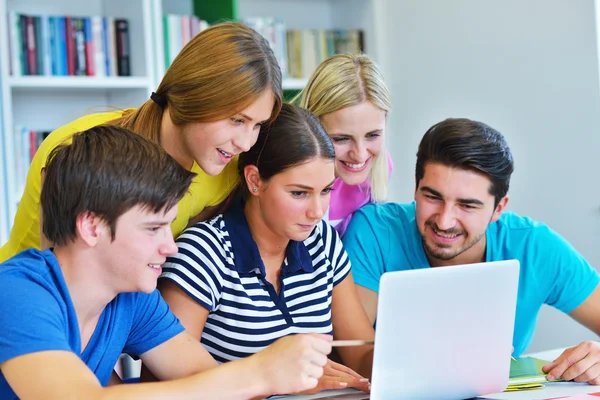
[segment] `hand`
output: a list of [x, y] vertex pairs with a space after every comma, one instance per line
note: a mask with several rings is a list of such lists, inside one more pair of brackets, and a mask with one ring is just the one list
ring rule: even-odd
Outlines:
[[557, 359], [547, 365], [543, 366], [542, 371], [547, 374], [547, 379], [550, 381], [557, 379], [562, 379], [566, 381], [585, 382], [594, 385], [600, 384], [600, 343], [592, 341], [585, 341], [577, 346], [566, 349]]
[[342, 389], [350, 387], [369, 393], [370, 391], [370, 385], [369, 380], [363, 377], [351, 369], [343, 365], [328, 359], [326, 364], [324, 367], [324, 372], [318, 382], [317, 386], [313, 388], [299, 393], [305, 395], [314, 394], [324, 390], [338, 389]]
[[262, 371], [268, 390], [268, 394], [286, 394], [299, 392], [316, 387], [324, 371], [324, 367], [327, 362], [327, 356], [331, 351], [331, 336], [322, 334], [298, 334], [281, 338], [262, 351], [252, 356], [258, 364], [258, 371]]

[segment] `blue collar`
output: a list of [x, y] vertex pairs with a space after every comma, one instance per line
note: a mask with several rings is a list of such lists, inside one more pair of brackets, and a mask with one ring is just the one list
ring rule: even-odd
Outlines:
[[[233, 201], [229, 209], [223, 216], [226, 228], [229, 234], [229, 239], [233, 248], [235, 268], [241, 274], [248, 274], [258, 269], [258, 271], [262, 276], [266, 275], [264, 264], [262, 260], [257, 246], [250, 231], [247, 220], [244, 213], [244, 201]], [[308, 273], [314, 271], [312, 259], [308, 250], [303, 242], [290, 240], [286, 252], [286, 261], [282, 269], [282, 276], [286, 276], [303, 271]]]

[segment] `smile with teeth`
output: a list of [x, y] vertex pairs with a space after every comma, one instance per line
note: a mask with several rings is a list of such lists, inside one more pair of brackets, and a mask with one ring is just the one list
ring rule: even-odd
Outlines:
[[446, 233], [441, 231], [439, 231], [433, 227], [432, 228], [433, 232], [438, 236], [447, 239], [453, 239], [459, 236], [461, 234], [458, 232], [450, 232]]
[[217, 149], [223, 156], [229, 158], [233, 157], [233, 154], [228, 153], [220, 149]]
[[159, 264], [148, 264], [149, 267], [155, 269], [160, 269], [161, 265]]
[[343, 164], [352, 169], [360, 169], [364, 167], [366, 163], [366, 161], [361, 163], [350, 163], [343, 161], [341, 161]]

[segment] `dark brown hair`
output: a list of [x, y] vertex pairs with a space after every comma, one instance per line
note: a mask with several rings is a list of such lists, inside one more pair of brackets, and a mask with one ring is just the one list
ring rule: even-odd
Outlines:
[[489, 192], [495, 199], [496, 206], [507, 193], [509, 188], [510, 178], [514, 168], [513, 156], [505, 139], [501, 133], [484, 123], [464, 118], [450, 118], [433, 125], [425, 134], [421, 141], [418, 149], [415, 176], [417, 188], [424, 175], [427, 163], [439, 163], [449, 167], [476, 171], [485, 175], [491, 180]]
[[[238, 169], [242, 182], [245, 182], [244, 175], [244, 168], [248, 165], [256, 165], [262, 180], [267, 180], [291, 167], [305, 163], [316, 157], [320, 157], [331, 160], [335, 160], [335, 151], [331, 140], [316, 117], [307, 110], [285, 102], [282, 107], [281, 112], [271, 125], [266, 125], [262, 127], [255, 145], [247, 152], [239, 155]], [[242, 191], [246, 196], [248, 188], [246, 184], [242, 184]]]
[[137, 205], [141, 205], [154, 212], [172, 208], [186, 193], [195, 174], [182, 167], [157, 144], [124, 128], [108, 125], [100, 125], [74, 135], [71, 143], [57, 146], [49, 155], [45, 169], [45, 175], [40, 198], [43, 216], [43, 234], [56, 245], [64, 245], [76, 239], [76, 218], [82, 214], [90, 212], [104, 220], [110, 228], [114, 240], [116, 223], [121, 215]]

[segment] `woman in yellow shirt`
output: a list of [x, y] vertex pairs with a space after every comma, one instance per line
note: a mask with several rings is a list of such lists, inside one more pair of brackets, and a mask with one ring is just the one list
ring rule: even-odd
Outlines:
[[165, 74], [155, 93], [139, 108], [85, 116], [53, 131], [42, 143], [31, 163], [24, 192], [19, 204], [8, 242], [0, 250], [0, 263], [25, 249], [47, 247], [46, 239], [40, 236], [40, 216], [39, 202], [43, 169], [49, 152], [59, 144], [70, 140], [73, 134], [104, 123], [125, 127], [158, 143], [185, 168], [198, 174], [187, 193], [178, 205], [178, 214], [172, 225], [173, 236], [178, 236], [189, 223], [206, 219], [216, 212], [215, 208], [225, 200], [238, 183], [236, 155], [247, 150], [256, 142], [260, 127], [274, 119], [280, 111], [282, 102], [282, 85], [281, 70], [267, 42], [259, 33], [239, 23], [223, 23], [214, 26], [195, 36], [181, 51]]

